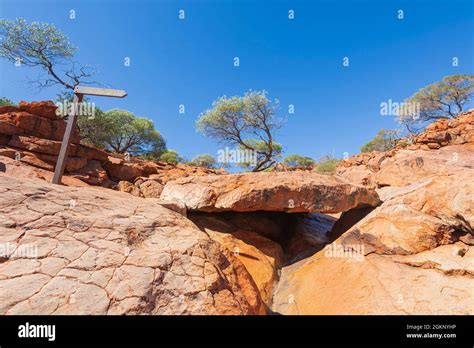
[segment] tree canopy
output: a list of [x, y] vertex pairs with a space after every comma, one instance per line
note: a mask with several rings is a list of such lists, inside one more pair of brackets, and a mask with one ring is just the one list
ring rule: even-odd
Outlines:
[[104, 119], [107, 124], [105, 133], [103, 137], [107, 147], [118, 153], [122, 153], [129, 152], [136, 155], [140, 155], [145, 153], [149, 153], [153, 151], [162, 150], [166, 148], [164, 140], [160, 134], [154, 127], [153, 121], [145, 118], [138, 117], [128, 111], [117, 109], [106, 111], [103, 115]]
[[201, 167], [210, 168], [215, 168], [216, 166], [216, 159], [212, 156], [209, 154], [202, 154], [195, 156], [189, 164]]
[[40, 88], [48, 87], [58, 84], [72, 91], [76, 85], [83, 84], [94, 83], [88, 80], [95, 72], [90, 66], [82, 66], [73, 60], [76, 49], [65, 35], [52, 24], [36, 22], [28, 23], [25, 19], [19, 18], [15, 20], [8, 20], [4, 19], [0, 20], [0, 35], [2, 38], [0, 45], [0, 56], [17, 65], [23, 65], [31, 67], [39, 67], [42, 71], [46, 72], [48, 76], [39, 76], [37, 80], [29, 81]]
[[152, 121], [148, 119], [135, 116], [133, 113], [125, 110], [116, 109], [104, 112], [96, 108], [95, 118], [83, 117], [78, 117], [78, 124], [80, 131], [81, 138], [83, 143], [118, 153], [129, 153], [135, 156], [142, 156], [148, 159], [153, 159], [157, 160], [166, 149], [166, 142], [159, 132], [155, 129]]
[[320, 173], [321, 174], [329, 174], [327, 175], [333, 174], [336, 170], [337, 166], [341, 160], [334, 157], [330, 155], [326, 156], [325, 156], [320, 159], [319, 160], [316, 167], [316, 172]]
[[197, 129], [202, 134], [216, 139], [220, 142], [234, 146], [240, 151], [247, 151], [255, 154], [256, 161], [245, 161], [237, 164], [247, 167], [253, 171], [262, 171], [274, 165], [282, 149], [281, 145], [275, 142], [275, 130], [281, 126], [282, 120], [277, 117], [275, 113], [278, 108], [278, 100], [271, 101], [267, 96], [267, 91], [249, 91], [243, 96], [228, 97], [224, 96], [214, 101], [211, 109], [207, 110], [200, 115], [196, 123]]
[[411, 133], [416, 133], [423, 129], [427, 124], [441, 118], [456, 118], [463, 110], [472, 97], [474, 92], [474, 75], [451, 75], [445, 77], [440, 81], [423, 88], [403, 102], [403, 107], [399, 108], [397, 117], [399, 122]]
[[379, 152], [387, 151], [393, 149], [396, 145], [399, 138], [399, 131], [393, 130], [381, 129], [373, 139], [361, 147], [361, 152], [366, 153], [364, 152], [381, 151]]
[[295, 154], [293, 155], [288, 156], [283, 160], [284, 164], [290, 167], [295, 168], [305, 169], [309, 169], [313, 167], [315, 163], [314, 159], [313, 159], [309, 157], [305, 157], [300, 155]]
[[179, 155], [177, 151], [171, 150], [165, 150], [167, 151], [163, 152], [159, 158], [159, 160], [165, 162], [174, 164], [181, 163], [184, 161], [184, 158]]
[[0, 106], [14, 106], [15, 104], [14, 102], [9, 99], [5, 97], [0, 97]]

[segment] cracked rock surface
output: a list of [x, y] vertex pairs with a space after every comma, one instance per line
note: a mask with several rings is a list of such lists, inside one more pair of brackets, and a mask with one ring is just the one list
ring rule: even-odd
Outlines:
[[284, 314], [474, 314], [474, 244], [473, 240], [474, 212], [474, 171], [467, 170], [459, 174], [439, 176], [401, 190], [394, 190], [385, 200], [383, 204], [375, 209], [324, 249], [307, 259], [283, 269], [281, 279], [274, 297], [274, 310]]
[[136, 198], [127, 194], [100, 188], [77, 188], [52, 185], [44, 182], [21, 180], [0, 173], [0, 293], [0, 314], [262, 314], [265, 310], [257, 288], [244, 266], [226, 249], [221, 247], [182, 215], [160, 205], [158, 200]]
[[309, 212], [336, 213], [346, 211], [361, 206], [375, 206], [379, 204], [379, 198], [376, 192], [372, 189], [348, 183], [338, 178], [311, 172], [296, 172], [266, 172], [218, 175], [196, 176], [181, 178], [167, 183], [161, 193], [161, 198], [165, 200], [172, 199], [183, 202], [189, 210], [207, 212], [220, 212], [225, 211], [244, 212], [263, 211], [286, 212]]

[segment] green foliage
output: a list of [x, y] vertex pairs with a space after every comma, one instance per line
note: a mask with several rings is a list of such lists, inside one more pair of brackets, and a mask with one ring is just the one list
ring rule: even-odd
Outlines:
[[474, 75], [451, 75], [445, 77], [440, 81], [430, 85], [421, 89], [411, 97], [404, 101], [404, 107], [400, 107], [397, 117], [399, 122], [411, 133], [416, 133], [423, 129], [428, 123], [441, 118], [453, 118], [463, 111], [466, 105], [473, 96], [474, 88]]
[[[81, 139], [81, 143], [119, 153], [123, 153], [127, 152], [133, 155], [144, 159], [153, 160], [159, 160], [161, 155], [166, 151], [166, 142], [159, 132], [155, 130], [153, 122], [149, 119], [137, 117], [133, 113], [124, 110], [116, 109], [105, 112], [95, 106], [94, 113], [94, 117], [80, 115], [77, 119], [77, 123]], [[64, 91], [57, 95], [55, 102], [68, 106], [73, 100], [73, 93], [70, 91]], [[86, 97], [82, 102], [87, 102]]]
[[364, 152], [379, 151], [381, 152], [386, 151], [393, 149], [396, 146], [399, 139], [399, 132], [395, 130], [391, 130], [381, 129], [373, 139], [361, 147], [361, 152], [366, 153]]
[[[240, 156], [248, 159], [246, 160], [241, 158], [241, 161], [237, 164], [241, 167], [251, 171], [265, 171], [265, 170], [273, 167], [277, 160], [281, 158], [282, 149], [282, 145], [278, 143], [274, 142], [271, 143], [272, 162], [267, 161], [268, 154], [269, 144], [264, 141], [251, 138], [243, 140], [245, 145], [238, 145], [238, 151], [245, 156]], [[262, 165], [258, 170], [254, 170], [256, 169], [260, 162]]]
[[136, 117], [133, 113], [123, 110], [115, 109], [106, 112], [102, 115], [106, 124], [104, 138], [106, 145], [114, 151], [120, 153], [130, 152], [135, 155], [140, 155], [146, 153], [165, 151], [165, 142], [161, 135], [154, 127], [153, 121], [145, 118]]
[[5, 97], [0, 97], [0, 106], [15, 106], [15, 103], [9, 99]]
[[[87, 66], [78, 66], [72, 59], [77, 49], [72, 45], [67, 37], [52, 24], [36, 22], [28, 23], [25, 19], [19, 18], [15, 20], [8, 20], [4, 19], [0, 20], [0, 35], [2, 39], [0, 45], [0, 57], [4, 58], [13, 63], [33, 67], [39, 67], [48, 73], [49, 78], [40, 78], [36, 81], [30, 81], [40, 88], [52, 86], [56, 84], [60, 84], [66, 88], [71, 90], [81, 82], [95, 73]], [[61, 73], [55, 68], [60, 67]]]
[[42, 63], [47, 60], [56, 62], [58, 59], [72, 57], [77, 49], [70, 43], [68, 38], [62, 33], [52, 24], [35, 22], [28, 24], [25, 19], [19, 18], [15, 20], [0, 20], [0, 33], [5, 38], [0, 45], [0, 55], [14, 63], [18, 57], [21, 59], [21, 63], [25, 65], [34, 66]]
[[[252, 164], [249, 162], [239, 164], [250, 168], [254, 171], [261, 171], [272, 166], [281, 152], [281, 145], [274, 142], [274, 132], [281, 125], [281, 121], [275, 115], [275, 111], [278, 107], [278, 101], [271, 101], [267, 96], [267, 91], [249, 91], [243, 97], [237, 96], [228, 98], [224, 96], [218, 99], [212, 104], [212, 108], [201, 113], [196, 123], [197, 130], [206, 136], [214, 138], [221, 142], [235, 146], [242, 150], [253, 151], [257, 153], [257, 162]], [[258, 140], [254, 139], [256, 136]]]
[[290, 167], [304, 169], [310, 169], [314, 166], [315, 162], [312, 158], [308, 157], [306, 157], [299, 155], [295, 154], [293, 155], [287, 156], [284, 160], [284, 164]]
[[116, 109], [104, 112], [96, 108], [95, 117], [91, 118], [82, 116], [78, 117], [78, 124], [80, 128], [80, 133], [84, 142], [93, 146], [103, 148], [118, 153], [129, 153], [135, 156], [142, 156], [148, 159], [158, 159], [166, 149], [166, 145], [165, 141], [159, 132], [155, 129], [152, 121], [148, 119], [138, 117], [128, 111]]
[[192, 159], [191, 163], [196, 166], [208, 168], [215, 168], [216, 166], [216, 161], [214, 157], [208, 154], [200, 154]]
[[166, 150], [164, 153], [163, 152], [159, 158], [160, 162], [161, 161], [174, 164], [181, 163], [185, 160], [175, 151], [173, 150]]
[[322, 174], [333, 174], [336, 170], [337, 166], [341, 160], [330, 156], [326, 156], [319, 161], [316, 167], [316, 172]]

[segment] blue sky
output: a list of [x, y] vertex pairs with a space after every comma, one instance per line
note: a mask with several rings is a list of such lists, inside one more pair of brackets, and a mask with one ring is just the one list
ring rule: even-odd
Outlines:
[[[220, 96], [242, 95], [249, 90], [267, 89], [270, 97], [279, 99], [281, 106], [279, 114], [288, 121], [277, 133], [277, 140], [284, 145], [285, 155], [297, 153], [315, 158], [328, 154], [342, 157], [344, 152], [354, 154], [382, 128], [396, 128], [393, 117], [380, 115], [380, 103], [390, 99], [401, 102], [419, 89], [450, 74], [474, 73], [474, 4], [473, 0], [347, 1], [269, 1], [220, 0], [164, 1], [122, 0], [43, 1], [1, 0], [0, 17], [10, 19], [22, 17], [28, 20], [54, 23], [79, 48], [77, 58], [81, 63], [94, 65], [100, 73], [94, 79], [113, 88], [125, 89], [129, 94], [124, 100], [99, 98], [92, 99], [101, 109], [122, 108], [153, 120], [157, 129], [165, 136], [169, 148], [176, 150], [189, 159], [200, 153], [216, 154], [224, 146], [211, 139], [207, 139], [195, 131], [195, 119]], [[11, 63], [0, 60], [0, 95], [16, 101], [54, 99], [59, 90], [52, 88], [38, 92], [27, 84], [27, 77], [34, 78], [40, 71], [27, 67], [14, 67]], [[179, 9], [185, 10], [185, 20], [178, 19]], [[398, 9], [404, 10], [404, 20], [397, 19]], [[452, 57], [458, 57], [459, 66], [452, 67]], [[240, 57], [240, 67], [234, 67], [234, 57]], [[343, 57], [349, 57], [349, 67], [343, 67]], [[294, 114], [288, 114], [288, 104], [294, 104]], [[288, 20], [289, 9], [294, 10], [295, 18]], [[180, 104], [185, 105], [185, 114], [178, 113]], [[130, 58], [130, 67], [124, 66], [125, 56]], [[75, 11], [76, 19], [69, 19], [71, 9]]]

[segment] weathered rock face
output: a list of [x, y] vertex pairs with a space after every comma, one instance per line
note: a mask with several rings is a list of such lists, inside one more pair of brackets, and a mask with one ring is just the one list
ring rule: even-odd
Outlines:
[[229, 223], [225, 218], [204, 214], [193, 214], [188, 217], [197, 224], [196, 225], [208, 234], [210, 238], [226, 248], [231, 252], [243, 263], [255, 282], [258, 288], [263, 300], [269, 308], [272, 303], [273, 290], [278, 278], [278, 271], [281, 267], [283, 263], [283, 250], [279, 244], [248, 228], [240, 224], [235, 224], [238, 220], [238, 216], [235, 215], [233, 220], [234, 224]]
[[[28, 135], [46, 139], [61, 141], [66, 127], [66, 122], [62, 119], [56, 116], [55, 111], [55, 106], [50, 102], [34, 102], [30, 104], [23, 103], [20, 108], [10, 106], [0, 107], [0, 133], [11, 135]], [[79, 135], [76, 129], [71, 138], [71, 142], [76, 144], [79, 143]], [[38, 111], [40, 114], [31, 113]]]
[[469, 169], [474, 168], [474, 144], [472, 145], [455, 145], [443, 147], [437, 150], [417, 150], [413, 151], [409, 150], [400, 150], [392, 157], [384, 161], [380, 170], [374, 174], [374, 179], [379, 187], [388, 186], [405, 186], [417, 182], [426, 178], [452, 174], [455, 175]]
[[307, 260], [303, 261], [299, 268], [285, 271], [276, 296], [274, 310], [288, 314], [474, 314], [474, 280], [472, 248], [469, 244], [474, 233], [474, 193], [473, 170], [467, 170], [460, 174], [433, 178], [410, 188], [393, 192], [382, 205], [375, 209], [331, 244]]
[[184, 178], [169, 182], [165, 186], [161, 195], [161, 199], [175, 199], [184, 203], [189, 210], [208, 212], [233, 211], [239, 212], [260, 211], [313, 212], [333, 213], [345, 211], [360, 206], [375, 206], [380, 202], [375, 191], [346, 183], [339, 179], [314, 173], [296, 172], [277, 173], [254, 173], [199, 176]]
[[[336, 245], [331, 245], [335, 252], [319, 252], [297, 270], [287, 274], [283, 273], [281, 282], [274, 298], [274, 310], [283, 314], [402, 314], [473, 314], [473, 277], [468, 275], [460, 276], [466, 271], [463, 264], [464, 257], [468, 256], [464, 262], [472, 264], [472, 253], [461, 256], [463, 247], [449, 245], [438, 248], [449, 248], [450, 250], [433, 249], [433, 255], [426, 255], [432, 259], [424, 264], [410, 263], [409, 259], [403, 262], [393, 257], [371, 254], [361, 258], [355, 252], [351, 254]], [[450, 260], [458, 270], [457, 272], [443, 272], [432, 267], [435, 256], [441, 253], [450, 254]]]
[[413, 139], [413, 144], [384, 152], [374, 152], [357, 155], [341, 162], [337, 170], [337, 175], [352, 183], [370, 186], [403, 186], [414, 183], [425, 178], [445, 174], [452, 174], [460, 172], [467, 168], [474, 168], [474, 110], [471, 110], [452, 120], [442, 119], [426, 127], [425, 131]]
[[382, 254], [413, 254], [432, 249], [441, 245], [454, 243], [459, 237], [460, 233], [474, 233], [472, 226], [474, 226], [474, 183], [472, 179], [474, 172], [473, 170], [454, 176], [441, 176], [427, 181], [414, 190], [394, 196], [387, 200], [339, 238], [342, 244], [350, 243], [355, 240], [360, 243], [364, 243], [367, 252], [376, 252]]
[[474, 144], [467, 144], [465, 145], [450, 145], [434, 150], [419, 149], [415, 150], [401, 149], [387, 153], [373, 153], [370, 155], [377, 155], [377, 167], [362, 163], [347, 167], [341, 166], [337, 171], [337, 175], [353, 183], [358, 184], [380, 187], [389, 186], [405, 186], [429, 177], [433, 177], [444, 174], [455, 174], [474, 167]]
[[[160, 162], [148, 161], [132, 158], [126, 161], [123, 156], [111, 154], [79, 143], [79, 134], [76, 128], [73, 133], [69, 154], [65, 169], [65, 174], [71, 177], [76, 178], [90, 185], [108, 187], [113, 187], [120, 181], [136, 182], [136, 180], [149, 181], [148, 177], [153, 176], [153, 182], [144, 183], [143, 188], [138, 184], [139, 196], [149, 198], [158, 198], [161, 192], [160, 187], [168, 181], [192, 175], [220, 174], [224, 171], [201, 168], [180, 164], [176, 165]], [[18, 107], [12, 106], [6, 106], [0, 107], [0, 156], [11, 158], [26, 164], [52, 172], [55, 167], [66, 125], [65, 121], [56, 115], [56, 106], [51, 102], [33, 102], [29, 103], [22, 101]], [[73, 180], [63, 179], [64, 184], [74, 183]]]
[[474, 108], [460, 115], [456, 118], [451, 120], [445, 119], [440, 120], [427, 126], [423, 132], [414, 139], [414, 145], [410, 148], [435, 149], [449, 145], [453, 145], [474, 144]]
[[[44, 181], [51, 182], [53, 176], [53, 172], [33, 166], [24, 161], [19, 161], [0, 155], [0, 173], [4, 173], [12, 177], [26, 179], [38, 182], [42, 184]], [[64, 185], [68, 186], [85, 187], [90, 186], [82, 180], [65, 175], [62, 181]]]
[[285, 250], [285, 264], [291, 264], [300, 260], [311, 256], [315, 253], [323, 248], [330, 240], [330, 233], [337, 219], [328, 215], [317, 213], [309, 213], [307, 214], [291, 214], [288, 225], [290, 229], [289, 234], [289, 238], [284, 242]]
[[[72, 145], [63, 182], [77, 188], [50, 185], [43, 180], [50, 181], [64, 130], [64, 121], [56, 117], [54, 104], [40, 103], [20, 103], [19, 107], [0, 107], [0, 248], [0, 299], [0, 314], [262, 314], [272, 311], [284, 314], [474, 314], [474, 143], [473, 138], [474, 110], [455, 120], [437, 122], [416, 138], [413, 144], [383, 153], [362, 154], [342, 162], [335, 178], [305, 171], [219, 175], [224, 173], [202, 168], [125, 158], [76, 143]], [[122, 193], [100, 187], [91, 188], [87, 184], [119, 189]], [[338, 217], [321, 214], [342, 212]]]
[[358, 155], [342, 162], [337, 171], [339, 177], [353, 183], [376, 187], [383, 204], [371, 211], [367, 208], [352, 210], [343, 214], [333, 227], [330, 239], [338, 238], [309, 258], [283, 268], [280, 282], [274, 297], [274, 310], [284, 314], [474, 314], [474, 308], [474, 259], [473, 255], [474, 235], [474, 137], [474, 109], [455, 120], [442, 120], [427, 127], [426, 131], [415, 138], [412, 145], [383, 153], [379, 152]]
[[182, 215], [162, 206], [155, 200], [145, 200], [114, 191], [98, 188], [73, 188], [17, 179], [0, 173], [0, 244], [5, 247], [0, 258], [0, 313], [5, 314], [263, 314], [265, 309], [256, 285], [243, 265], [226, 248], [222, 248]]
[[20, 101], [18, 107], [19, 109], [41, 117], [48, 118], [54, 120], [58, 119], [56, 112], [57, 107], [54, 103], [49, 101], [33, 102], [29, 103], [25, 101]]

